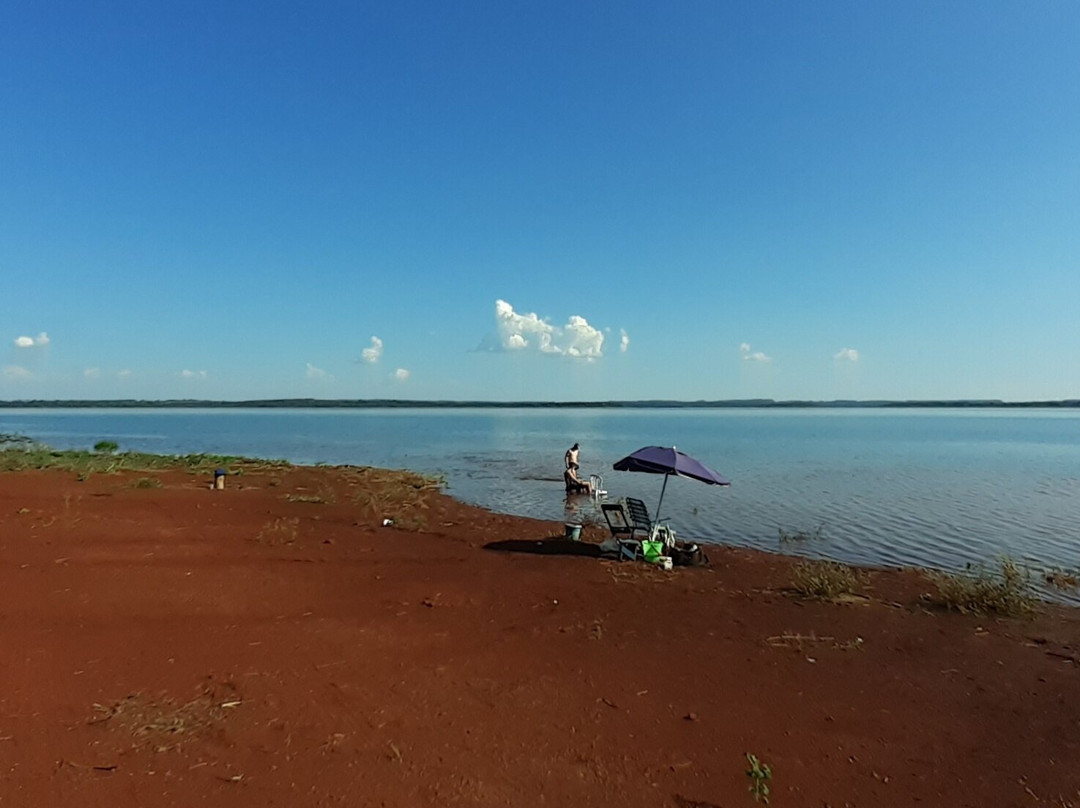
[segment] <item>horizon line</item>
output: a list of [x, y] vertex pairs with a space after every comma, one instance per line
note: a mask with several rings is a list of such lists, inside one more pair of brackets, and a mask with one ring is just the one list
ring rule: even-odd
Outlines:
[[34, 399], [0, 400], [0, 409], [39, 408], [87, 409], [98, 408], [174, 408], [179, 409], [202, 408], [349, 408], [358, 409], [381, 408], [701, 408], [950, 408], [1080, 408], [1080, 399], [1033, 400], [1009, 401], [998, 399], [843, 399], [822, 400], [802, 399], [778, 400], [765, 398], [698, 400], [657, 399], [570, 401], [523, 401], [387, 399], [266, 398], [229, 400], [197, 399]]

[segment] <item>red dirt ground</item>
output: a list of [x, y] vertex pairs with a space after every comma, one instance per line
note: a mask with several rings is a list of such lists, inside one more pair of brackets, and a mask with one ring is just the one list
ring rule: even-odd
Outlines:
[[[566, 549], [567, 542], [535, 543], [562, 531], [559, 525], [489, 514], [433, 493], [420, 532], [378, 526], [378, 515], [354, 503], [365, 479], [353, 469], [294, 469], [230, 477], [227, 491], [208, 491], [208, 479], [176, 471], [156, 474], [163, 488], [137, 488], [138, 475], [95, 475], [81, 483], [68, 471], [0, 474], [0, 806], [672, 806], [676, 808], [750, 806], [745, 752], [772, 766], [772, 806], [1080, 806], [1080, 613], [1050, 606], [1032, 621], [979, 618], [933, 611], [919, 598], [930, 586], [917, 572], [874, 571], [864, 599], [844, 604], [804, 601], [789, 592], [791, 559], [747, 550], [712, 548], [710, 568], [662, 570], [590, 557], [484, 549], [497, 541], [507, 550]], [[298, 495], [336, 502], [296, 502]]]

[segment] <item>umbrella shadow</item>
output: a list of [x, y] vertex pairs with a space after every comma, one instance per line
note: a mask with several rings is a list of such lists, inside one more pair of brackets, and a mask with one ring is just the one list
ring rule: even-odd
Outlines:
[[561, 537], [550, 537], [540, 540], [516, 539], [496, 541], [483, 545], [483, 549], [499, 552], [519, 553], [537, 555], [548, 555], [571, 556], [599, 558], [601, 554], [601, 549], [598, 545], [587, 542], [571, 540]]

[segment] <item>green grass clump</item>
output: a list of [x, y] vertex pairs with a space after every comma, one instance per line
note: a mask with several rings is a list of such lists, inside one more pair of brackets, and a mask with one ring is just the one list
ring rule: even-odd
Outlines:
[[848, 565], [831, 561], [815, 560], [798, 563], [792, 570], [792, 583], [795, 590], [805, 597], [827, 600], [835, 599], [843, 595], [853, 594], [857, 588], [865, 582], [865, 576]]
[[1000, 569], [994, 571], [980, 565], [971, 573], [930, 573], [929, 577], [936, 584], [937, 593], [928, 597], [931, 602], [948, 609], [967, 614], [994, 614], [1010, 617], [1028, 616], [1036, 610], [1038, 600], [1032, 588], [1030, 572], [1005, 555], [999, 561]]

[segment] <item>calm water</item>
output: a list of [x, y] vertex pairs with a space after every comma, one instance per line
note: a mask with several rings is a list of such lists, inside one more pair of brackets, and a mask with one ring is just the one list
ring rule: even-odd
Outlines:
[[[123, 448], [165, 453], [207, 452], [281, 458], [301, 463], [362, 464], [443, 473], [456, 497], [502, 512], [561, 520], [568, 515], [560, 479], [564, 450], [575, 441], [580, 442], [583, 473], [602, 473], [611, 496], [641, 496], [655, 509], [662, 477], [611, 471], [613, 461], [646, 444], [676, 445], [732, 479], [731, 488], [710, 487], [685, 479], [671, 479], [662, 508], [681, 537], [778, 550], [778, 530], [822, 530], [821, 540], [784, 545], [785, 551], [855, 562], [957, 568], [1007, 552], [1038, 567], [1080, 567], [1080, 412], [1049, 410], [515, 410], [485, 410], [133, 410], [0, 410], [0, 432], [20, 432], [59, 448], [85, 448], [102, 439], [116, 440]], [[585, 501], [576, 514], [588, 517], [592, 507]]]

